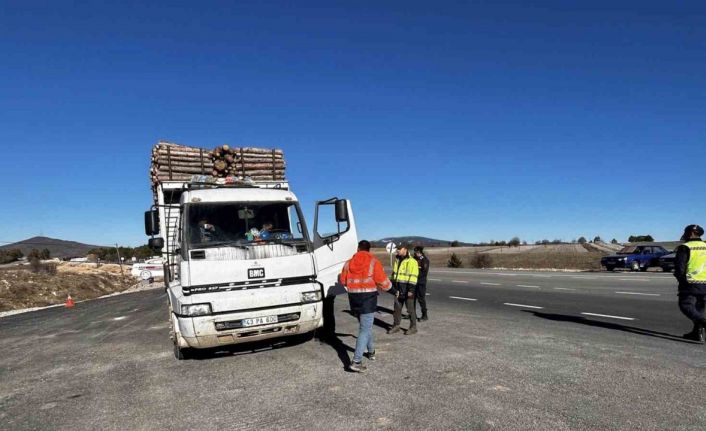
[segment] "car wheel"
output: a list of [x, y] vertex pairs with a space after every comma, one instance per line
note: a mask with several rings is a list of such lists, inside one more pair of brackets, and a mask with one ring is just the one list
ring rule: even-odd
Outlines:
[[634, 271], [638, 271], [640, 270], [640, 266], [638, 261], [633, 261], [631, 264], [631, 270]]
[[650, 264], [645, 264], [645, 266], [641, 267], [640, 268], [640, 272], [646, 272], [650, 266], [648, 265]]
[[615, 267], [611, 266], [606, 266], [606, 271], [610, 271], [611, 272], [615, 270]]
[[152, 276], [151, 272], [147, 270], [143, 270], [140, 274], [140, 279], [145, 281], [150, 279]]
[[662, 267], [662, 271], [665, 272], [671, 272], [671, 269], [667, 267]]

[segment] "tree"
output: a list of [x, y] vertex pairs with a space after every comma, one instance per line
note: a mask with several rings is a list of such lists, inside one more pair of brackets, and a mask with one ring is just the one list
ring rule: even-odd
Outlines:
[[521, 241], [519, 237], [513, 237], [508, 243], [509, 246], [512, 247], [518, 247], [521, 243]]
[[28, 260], [39, 259], [41, 258], [41, 253], [36, 249], [32, 249], [27, 256]]
[[460, 244], [459, 241], [455, 240], [451, 243], [451, 247], [459, 247]]
[[44, 248], [40, 253], [40, 258], [44, 260], [46, 260], [50, 258], [51, 254], [50, 250], [46, 248]]
[[23, 257], [23, 253], [18, 249], [12, 249], [8, 250], [0, 250], [0, 264], [12, 263], [18, 260]]
[[581, 244], [586, 244], [588, 242], [586, 238], [582, 236], [578, 239], [578, 243]]
[[596, 236], [593, 240], [594, 244], [595, 243], [603, 242], [600, 236]]
[[463, 263], [461, 259], [455, 254], [457, 253], [452, 253], [452, 254], [449, 259], [447, 265], [450, 268], [459, 268], [463, 267]]
[[546, 245], [550, 244], [550, 241], [547, 239], [545, 239], [541, 241], [541, 244]]
[[618, 244], [617, 238], [616, 240], [614, 237], [611, 241], [611, 244]]
[[628, 238], [628, 242], [632, 243], [637, 242], [654, 242], [653, 236], [649, 235], [640, 235], [636, 236], [632, 235]]
[[561, 244], [562, 244], [562, 240], [560, 239], [556, 239], [551, 242], [551, 243], [556, 245]]

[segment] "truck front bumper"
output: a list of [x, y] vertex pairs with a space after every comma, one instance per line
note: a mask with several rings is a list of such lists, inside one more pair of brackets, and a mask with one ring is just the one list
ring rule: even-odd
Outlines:
[[[322, 312], [322, 302], [316, 302], [307, 304], [262, 310], [243, 310], [230, 313], [221, 313], [214, 315], [191, 317], [172, 315], [179, 330], [179, 347], [207, 348], [306, 333], [313, 331], [323, 325]], [[261, 324], [253, 324], [252, 320], [268, 318], [272, 319], [275, 315], [277, 319], [277, 323]]]

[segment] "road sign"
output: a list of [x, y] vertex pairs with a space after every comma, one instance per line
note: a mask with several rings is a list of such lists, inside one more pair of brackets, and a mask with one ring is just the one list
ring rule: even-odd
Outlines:
[[390, 242], [386, 244], [386, 247], [385, 247], [388, 253], [391, 254], [395, 253], [397, 251], [396, 246], [397, 245], [393, 242]]

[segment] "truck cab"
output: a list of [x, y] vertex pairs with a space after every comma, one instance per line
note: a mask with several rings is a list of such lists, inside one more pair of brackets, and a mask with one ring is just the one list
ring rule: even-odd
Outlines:
[[145, 215], [146, 233], [161, 236], [152, 240], [153, 245], [161, 246], [166, 257], [165, 286], [168, 296], [175, 356], [181, 360], [197, 349], [209, 348], [277, 337], [312, 333], [323, 324], [322, 299], [344, 291], [337, 281], [337, 276], [346, 260], [355, 253], [358, 239], [350, 201], [336, 198], [318, 202], [312, 239], [309, 234], [298, 200], [285, 182], [263, 182], [246, 184], [162, 184], [158, 192], [159, 203]]

